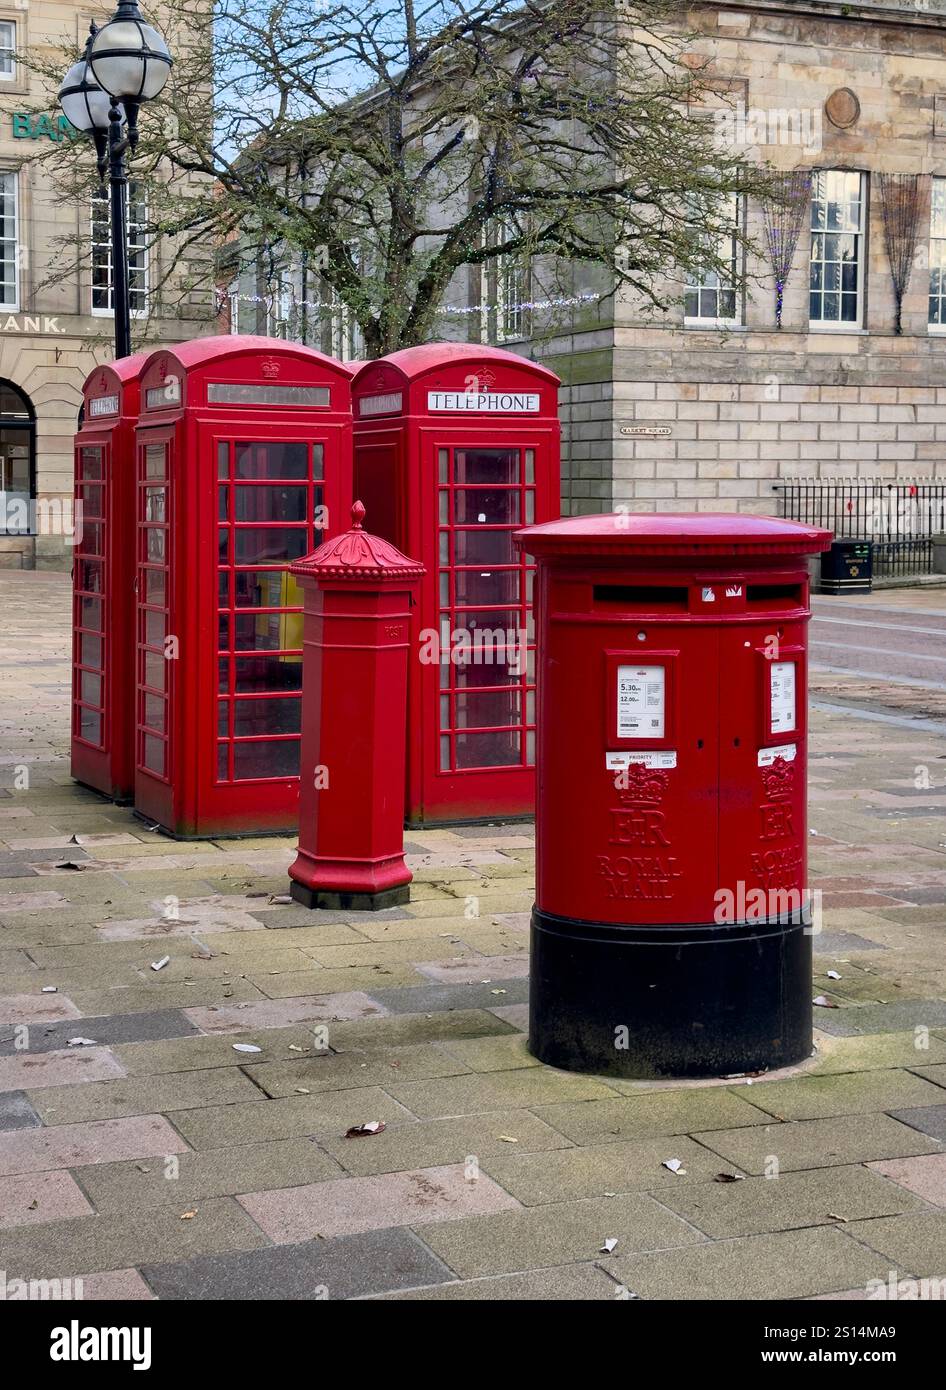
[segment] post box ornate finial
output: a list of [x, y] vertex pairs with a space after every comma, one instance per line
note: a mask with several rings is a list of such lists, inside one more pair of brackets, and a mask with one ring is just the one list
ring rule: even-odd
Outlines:
[[351, 509], [352, 529], [357, 530], [361, 530], [363, 521], [366, 514], [366, 509], [360, 500], [356, 500], [353, 504]]

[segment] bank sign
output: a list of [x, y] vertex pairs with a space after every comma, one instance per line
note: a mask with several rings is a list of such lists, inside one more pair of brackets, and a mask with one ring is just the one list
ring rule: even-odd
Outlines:
[[11, 134], [14, 139], [39, 139], [46, 138], [55, 142], [75, 138], [79, 133], [65, 115], [51, 115], [44, 113], [16, 112], [11, 114]]

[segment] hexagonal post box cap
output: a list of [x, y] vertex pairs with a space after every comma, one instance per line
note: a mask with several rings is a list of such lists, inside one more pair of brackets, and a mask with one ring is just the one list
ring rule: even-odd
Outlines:
[[313, 578], [319, 581], [333, 580], [348, 582], [362, 582], [373, 585], [413, 581], [427, 573], [423, 565], [407, 557], [389, 542], [364, 530], [365, 507], [357, 500], [351, 508], [352, 528], [340, 536], [325, 542], [315, 550], [290, 566], [290, 573], [305, 578]]
[[731, 557], [798, 556], [826, 550], [831, 544], [831, 531], [777, 517], [731, 513], [625, 513], [578, 516], [531, 527], [513, 533], [516, 545], [530, 554], [542, 557], [563, 556], [606, 556]]

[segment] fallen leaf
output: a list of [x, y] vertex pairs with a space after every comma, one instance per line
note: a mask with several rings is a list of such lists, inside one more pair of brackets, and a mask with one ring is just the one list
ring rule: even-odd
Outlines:
[[85, 864], [72, 861], [63, 861], [55, 864], [54, 867], [58, 869], [63, 869], [80, 872], [86, 868]]
[[197, 1209], [193, 1209], [185, 1212], [181, 1214], [180, 1219], [183, 1220], [190, 1220], [194, 1218], [197, 1214]]
[[310, 1090], [306, 1088], [302, 1087], [295, 1087], [295, 1093], [300, 1094], [307, 1095], [311, 1094]]
[[302, 1052], [306, 1050], [299, 1046], [292, 1044], [288, 1045], [288, 1050], [296, 1052]]
[[501, 1142], [512, 1143], [518, 1143], [519, 1141], [517, 1137], [501, 1134], [497, 1137]]
[[827, 1213], [829, 1218], [835, 1220], [839, 1222], [845, 1223], [848, 1221], [848, 1217], [831, 1212]]
[[34, 1199], [29, 1205], [27, 1209], [31, 1211], [38, 1209], [38, 1200]]
[[385, 1129], [385, 1125], [383, 1121], [375, 1120], [358, 1125], [353, 1126], [347, 1130], [344, 1137], [348, 1138], [355, 1137], [371, 1136], [380, 1133]]

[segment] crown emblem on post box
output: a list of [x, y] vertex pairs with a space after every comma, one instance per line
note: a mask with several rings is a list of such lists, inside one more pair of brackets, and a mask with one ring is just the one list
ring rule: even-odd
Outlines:
[[794, 785], [794, 766], [780, 757], [775, 759], [771, 766], [762, 769], [762, 777], [765, 794], [768, 799], [773, 801], [784, 800], [791, 796]]
[[669, 785], [669, 778], [666, 772], [647, 768], [642, 764], [630, 764], [621, 774], [622, 785], [619, 791], [619, 800], [624, 804], [640, 805], [644, 804], [657, 805], [661, 800]]
[[260, 365], [260, 369], [264, 377], [271, 380], [279, 376], [280, 372], [280, 362], [272, 357], [261, 359]]

